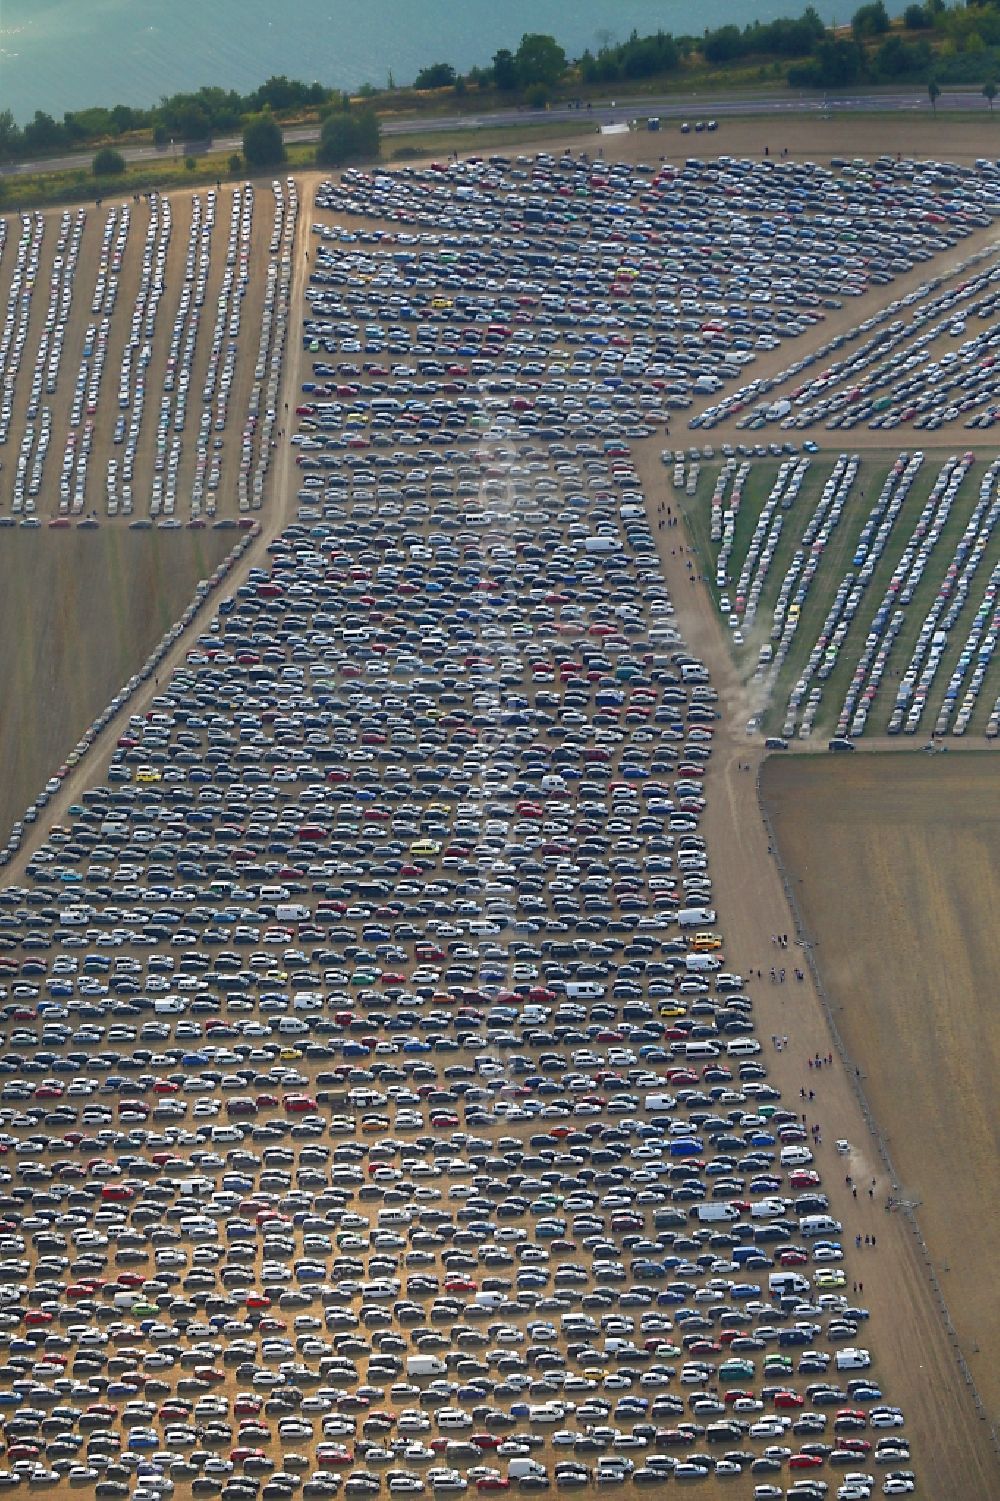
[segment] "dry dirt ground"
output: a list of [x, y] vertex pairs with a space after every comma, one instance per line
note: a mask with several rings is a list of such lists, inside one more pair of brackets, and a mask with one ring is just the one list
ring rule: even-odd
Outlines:
[[994, 1421], [1000, 1412], [1000, 1369], [995, 1358], [1000, 1321], [991, 1275], [1000, 1224], [1000, 1111], [995, 1088], [1000, 1066], [1000, 1019], [991, 999], [1000, 953], [995, 907], [1000, 860], [996, 831], [1000, 810], [1000, 783], [992, 757], [949, 755], [862, 755], [835, 762], [814, 758], [770, 759], [762, 768], [762, 791], [831, 1002], [849, 1053], [863, 1063], [865, 1092], [886, 1138], [903, 1196], [919, 1201], [918, 1219], [965, 1355]]
[[6, 532], [0, 545], [0, 792], [0, 841], [82, 734], [189, 603], [198, 581], [212, 572], [239, 534], [228, 532], [141, 533], [108, 528], [100, 532]]

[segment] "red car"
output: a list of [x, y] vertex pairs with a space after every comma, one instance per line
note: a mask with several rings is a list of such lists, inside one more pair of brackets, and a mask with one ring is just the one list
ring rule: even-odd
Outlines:
[[822, 1456], [809, 1453], [796, 1453], [791, 1456], [788, 1462], [790, 1469], [801, 1469], [818, 1468], [822, 1466], [824, 1461]]
[[804, 1398], [799, 1394], [788, 1390], [784, 1390], [775, 1394], [773, 1400], [775, 1408], [779, 1409], [788, 1408], [796, 1408], [804, 1406]]

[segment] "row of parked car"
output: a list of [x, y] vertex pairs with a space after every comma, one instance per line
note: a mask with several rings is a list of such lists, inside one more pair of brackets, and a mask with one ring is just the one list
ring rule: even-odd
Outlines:
[[[992, 256], [987, 247], [952, 268], [944, 292], [931, 296], [943, 283], [938, 277], [862, 322], [852, 336], [843, 336], [819, 353], [826, 354], [865, 334], [870, 335], [850, 356], [839, 359], [784, 397], [762, 404], [739, 424], [756, 430], [774, 420], [787, 430], [810, 427], [822, 421], [828, 429], [850, 429], [864, 422], [871, 430], [896, 428], [904, 423], [933, 431], [967, 413], [966, 428], [991, 427], [996, 415], [991, 372], [995, 359], [996, 337], [992, 320], [997, 304], [997, 272], [991, 268], [971, 277], [968, 273]], [[955, 344], [965, 334], [970, 317], [982, 322], [978, 334]], [[908, 306], [913, 310], [904, 317], [891, 317]]]
[[[937, 361], [929, 363], [928, 351], [937, 339], [952, 340], [963, 335], [968, 316], [988, 317], [995, 295], [993, 274], [987, 267], [971, 278], [966, 275], [987, 263], [992, 252], [985, 246], [950, 268], [948, 279], [933, 275], [907, 294], [894, 299], [775, 375], [738, 388], [690, 419], [693, 427], [713, 426], [735, 416], [740, 426], [756, 431], [774, 422], [787, 429], [809, 427], [823, 420], [828, 428], [851, 427], [864, 420], [873, 428], [892, 428], [904, 422], [935, 429], [967, 412], [966, 426], [988, 426], [995, 419], [989, 402], [988, 367], [992, 362], [989, 325], [957, 350], [947, 346]], [[871, 210], [875, 243], [893, 244], [896, 212], [932, 225], [952, 247], [975, 228], [989, 227], [998, 209], [995, 163], [983, 162], [972, 168], [885, 158], [846, 167], [840, 180], [843, 192], [895, 196], [900, 189], [921, 189], [907, 209], [881, 199]], [[907, 246], [896, 271], [933, 258], [932, 245]], [[824, 369], [793, 386], [789, 384], [831, 355], [839, 356]], [[851, 355], [838, 354], [858, 340], [865, 340]], [[884, 267], [872, 279], [887, 285]]]
[[[40, 328], [32, 324], [33, 294], [42, 283], [46, 216], [25, 214], [10, 284], [4, 335], [0, 340], [0, 376], [3, 388], [0, 443], [8, 438], [21, 360], [35, 338], [33, 368], [11, 486], [9, 523], [38, 524], [47, 455], [54, 438], [62, 447], [57, 504], [50, 525], [92, 524], [97, 511], [90, 474], [96, 445], [112, 440], [104, 465], [102, 509], [109, 517], [144, 515], [170, 523], [177, 515], [182, 479], [190, 510], [189, 525], [215, 519], [223, 469], [223, 446], [241, 336], [243, 302], [259, 277], [265, 289], [260, 331], [242, 335], [255, 341], [255, 378], [243, 423], [234, 484], [239, 511], [250, 512], [262, 504], [276, 418], [278, 381], [284, 350], [298, 202], [294, 180], [273, 182], [274, 213], [267, 265], [251, 263], [254, 193], [252, 184], [232, 189], [224, 272], [217, 292], [213, 332], [202, 386], [192, 473], [182, 472], [183, 444], [201, 326], [212, 271], [219, 194], [213, 189], [194, 194], [157, 411], [150, 473], [140, 455], [150, 367], [158, 340], [166, 337], [156, 317], [169, 285], [170, 252], [175, 207], [169, 197], [153, 193], [106, 210], [90, 296], [91, 322], [84, 328], [74, 391], [64, 432], [55, 434], [52, 399], [56, 394], [86, 231], [86, 211], [64, 212], [56, 222], [46, 310]], [[112, 434], [104, 376], [117, 327], [115, 312], [121, 275], [129, 257], [129, 235], [141, 215], [146, 217], [139, 278], [117, 376], [117, 405]]]
[[[261, 508], [265, 494], [265, 483], [272, 456], [278, 419], [278, 392], [289, 326], [293, 251], [295, 246], [299, 207], [297, 184], [290, 176], [284, 185], [277, 179], [271, 184], [275, 201], [259, 341], [246, 422], [242, 432], [240, 466], [237, 481], [238, 508], [241, 514]], [[225, 418], [217, 414], [216, 425]]]
[[[715, 580], [720, 606], [738, 652], [753, 635], [762, 599], [773, 612], [770, 639], [757, 646], [752, 680], [772, 694], [795, 643], [803, 611], [836, 529], [847, 511], [847, 524], [857, 528], [856, 540], [848, 544], [850, 566], [838, 581], [815, 640], [789, 691], [780, 737], [810, 736], [823, 706], [823, 682], [836, 673], [846, 655], [854, 664], [836, 720], [836, 737], [863, 735], [883, 681], [892, 674], [897, 643], [943, 534], [953, 531], [955, 507], [968, 506], [968, 517], [898, 673], [894, 704], [888, 712], [887, 733], [917, 733], [929, 708], [935, 678], [946, 662], [952, 665], [933, 724], [934, 734], [964, 734], [970, 726], [993, 662], [997, 637], [995, 539], [998, 517], [995, 462], [985, 469], [974, 495], [961, 489], [976, 460], [971, 452], [946, 459], [919, 511], [909, 498], [926, 456], [903, 451], [895, 460], [868, 509], [857, 516], [852, 487], [864, 482], [859, 455], [839, 455], [799, 535], [799, 496], [810, 460], [783, 461], [757, 514], [741, 563], [734, 555], [738, 519], [751, 463], [728, 459], [717, 475], [710, 503], [711, 539], [717, 546]], [[796, 527], [795, 549], [781, 548], [786, 567], [776, 594], [768, 579], [786, 524]], [[863, 644], [858, 639], [868, 588], [877, 574], [885, 579], [884, 591], [870, 618]], [[902, 518], [908, 527], [901, 545], [896, 528]], [[896, 556], [891, 575], [885, 576], [885, 559]], [[973, 592], [988, 567], [980, 596]]]
[[[683, 647], [626, 431], [636, 418], [615, 406], [598, 441], [539, 431], [506, 402], [483, 408], [474, 446], [444, 420], [408, 426], [389, 408], [383, 443], [356, 444], [382, 414], [370, 351], [337, 347], [338, 378], [358, 405], [323, 430], [322, 466], [304, 473], [297, 514], [190, 645], [187, 660], [123, 728], [106, 774], [45, 835], [1, 903], [0, 1286], [0, 1403], [9, 1396], [8, 1476], [149, 1500], [178, 1486], [239, 1499], [641, 1484], [715, 1476], [793, 1498], [911, 1492], [910, 1443], [869, 1349], [870, 1310], [851, 1295], [856, 1250], [829, 1206], [822, 1149], [770, 1081], [755, 1026], [754, 985], [727, 951], [701, 819], [720, 709], [705, 667]], [[421, 325], [427, 360], [442, 360], [450, 317]], [[335, 311], [321, 319], [312, 305], [308, 338], [340, 341]], [[437, 195], [444, 219], [462, 202], [454, 181]]]

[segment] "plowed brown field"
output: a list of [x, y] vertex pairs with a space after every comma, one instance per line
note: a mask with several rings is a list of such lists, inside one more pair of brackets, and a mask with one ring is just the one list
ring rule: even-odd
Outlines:
[[220, 531], [138, 532], [105, 527], [99, 532], [7, 531], [0, 546], [0, 836], [0, 843], [91, 722], [145, 659], [167, 628], [183, 613], [199, 580], [209, 575], [231, 547], [236, 533]]
[[1000, 1064], [1000, 1014], [995, 1003], [996, 974], [1000, 971], [1000, 926], [995, 919], [1000, 882], [1000, 774], [993, 756], [951, 754], [769, 758], [761, 769], [761, 788], [839, 1031], [862, 1074], [863, 1086], [897, 1172], [898, 1196], [918, 1202], [916, 1216], [964, 1355], [993, 1421], [1000, 1415], [1000, 1311], [996, 1298], [996, 1248], [1000, 1222], [1000, 1109], [996, 1085]]

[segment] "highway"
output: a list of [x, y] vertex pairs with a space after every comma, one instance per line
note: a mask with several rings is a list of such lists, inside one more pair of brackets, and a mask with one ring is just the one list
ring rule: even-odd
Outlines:
[[[771, 116], [869, 113], [929, 113], [932, 107], [925, 88], [910, 88], [836, 94], [755, 93], [747, 96], [700, 94], [615, 100], [588, 109], [562, 103], [542, 110], [513, 107], [470, 114], [426, 117], [413, 116], [382, 120], [383, 137], [572, 122], [594, 126], [656, 116], [664, 120], [691, 121], [728, 116]], [[73, 170], [90, 163], [94, 148], [81, 152], [0, 166], [0, 176], [13, 177], [44, 171]], [[988, 103], [979, 90], [943, 89], [937, 101], [937, 113], [988, 109]], [[178, 141], [162, 148], [149, 145], [122, 148], [122, 154], [128, 162], [161, 161], [183, 154], [184, 144]], [[284, 138], [288, 144], [317, 141], [320, 127], [311, 125], [286, 129]], [[242, 151], [241, 135], [213, 138], [212, 151], [222, 154]]]

